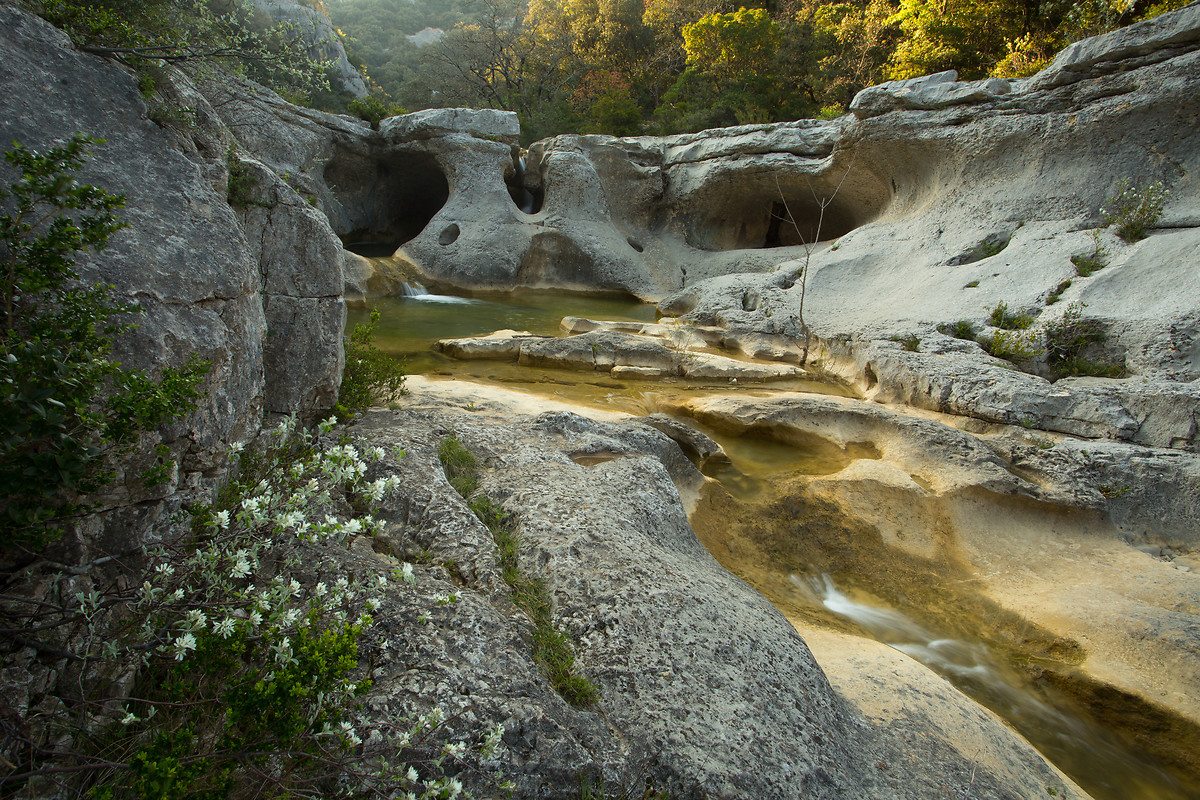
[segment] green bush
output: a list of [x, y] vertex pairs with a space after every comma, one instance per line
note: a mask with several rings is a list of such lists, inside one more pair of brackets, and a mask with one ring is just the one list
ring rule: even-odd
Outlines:
[[1125, 372], [1123, 365], [1089, 359], [1084, 354], [1089, 347], [1106, 341], [1107, 336], [1102, 324], [1097, 320], [1084, 318], [1082, 314], [1085, 304], [1076, 302], [1069, 305], [1061, 318], [1046, 325], [1044, 333], [1047, 365], [1055, 379], [1074, 376], [1109, 377], [1115, 378], [1124, 376]]
[[1054, 305], [1060, 300], [1062, 295], [1072, 284], [1072, 280], [1068, 279], [1060, 282], [1051, 292], [1046, 298], [1046, 305]]
[[254, 204], [255, 177], [252, 171], [238, 159], [236, 152], [232, 147], [228, 152], [226, 157], [227, 171], [227, 183], [226, 194], [229, 205], [237, 209], [245, 209]]
[[[401, 486], [382, 447], [359, 448], [325, 421], [313, 433], [299, 427], [293, 416], [246, 448], [235, 446], [230, 453], [233, 476], [213, 505], [188, 508], [191, 526], [129, 556], [100, 559], [119, 569], [119, 579], [95, 562], [71, 568], [43, 559], [35, 586], [63, 584], [85, 588], [72, 597], [45, 594], [43, 602], [9, 603], [0, 640], [34, 642], [50, 638], [83, 673], [69, 688], [71, 702], [90, 713], [73, 713], [68, 707], [39, 714], [40, 734], [55, 742], [55, 748], [32, 748], [17, 770], [66, 796], [108, 800], [230, 800], [246, 798], [388, 797], [465, 798], [461, 779], [475, 772], [487, 781], [494, 772], [480, 762], [495, 759], [504, 727], [472, 732], [453, 742], [441, 728], [447, 717], [438, 707], [418, 717], [370, 710], [361, 699], [371, 687], [372, 667], [388, 658], [385, 637], [371, 632], [375, 614], [417, 577], [411, 564], [402, 564], [388, 575], [346, 569], [348, 552], [356, 538], [377, 534], [382, 525], [369, 514]], [[16, 780], [4, 783], [4, 793], [45, 794]], [[435, 598], [431, 606], [453, 606], [460, 596], [455, 591]], [[95, 679], [97, 675], [128, 675], [128, 680]], [[30, 743], [14, 725], [18, 744]]]
[[10, 544], [38, 546], [58, 536], [66, 519], [88, 510], [87, 497], [111, 483], [117, 458], [129, 454], [143, 435], [193, 409], [208, 365], [195, 356], [180, 368], [165, 368], [157, 378], [143, 371], [123, 367], [111, 357], [115, 337], [133, 326], [118, 320], [139, 310], [115, 297], [109, 285], [85, 285], [76, 267], [80, 253], [101, 251], [124, 225], [117, 216], [125, 198], [74, 180], [95, 140], [78, 133], [66, 144], [39, 153], [16, 143], [3, 159], [15, 175], [0, 191], [0, 291], [3, 296], [4, 337], [0, 349], [0, 513]]
[[945, 334], [961, 340], [974, 341], [977, 334], [974, 323], [969, 320], [960, 320], [948, 326], [942, 326], [941, 331]]
[[402, 364], [394, 357], [382, 351], [374, 344], [373, 338], [381, 316], [378, 309], [371, 309], [369, 321], [355, 325], [346, 341], [345, 352], [345, 366], [338, 398], [337, 412], [350, 417], [362, 412], [376, 402], [389, 402], [404, 393], [403, 384], [405, 377]]
[[1009, 311], [1006, 302], [1000, 302], [990, 311], [989, 321], [992, 326], [1006, 330], [1026, 330], [1033, 325], [1034, 319], [1031, 315], [1024, 313], [1015, 314]]
[[995, 357], [1010, 361], [1029, 361], [1038, 357], [1044, 352], [1038, 343], [1038, 336], [1033, 331], [1014, 331], [998, 330], [989, 337], [980, 341], [986, 351]]
[[1166, 196], [1169, 192], [1161, 181], [1141, 186], [1135, 185], [1126, 179], [1120, 183], [1112, 196], [1100, 210], [1106, 225], [1115, 226], [1117, 235], [1124, 241], [1132, 243], [1145, 238], [1149, 230], [1161, 217]]
[[1093, 233], [1094, 246], [1092, 252], [1073, 255], [1070, 259], [1080, 277], [1088, 277], [1107, 266], [1108, 251], [1100, 241], [1099, 230]]
[[380, 122], [385, 119], [407, 113], [405, 109], [392, 101], [384, 93], [372, 93], [366, 97], [353, 99], [347, 105], [347, 111], [351, 114], [370, 123], [373, 129], [378, 129]]

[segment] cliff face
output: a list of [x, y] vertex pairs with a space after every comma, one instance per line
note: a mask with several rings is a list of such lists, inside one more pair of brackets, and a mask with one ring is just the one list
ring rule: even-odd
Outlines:
[[[174, 116], [154, 114], [138, 91], [136, 77], [115, 65], [75, 51], [63, 33], [35, 18], [8, 7], [0, 9], [0, 91], [5, 99], [0, 139], [38, 149], [81, 132], [106, 140], [95, 151], [80, 178], [127, 196], [123, 217], [129, 226], [84, 267], [85, 278], [114, 284], [118, 293], [142, 306], [135, 331], [120, 341], [120, 359], [150, 369], [198, 354], [212, 363], [202, 402], [196, 413], [172, 426], [166, 437], [181, 466], [171, 482], [149, 498], [136, 493], [112, 502], [126, 513], [152, 518], [155, 504], [181, 490], [197, 489], [223, 470], [227, 445], [254, 436], [264, 413], [310, 413], [333, 406], [341, 373], [341, 334], [344, 323], [339, 242], [324, 218], [282, 180], [252, 160], [235, 156], [236, 138], [182, 73], [173, 73], [161, 84], [154, 108], [175, 110]], [[227, 193], [231, 163], [249, 188], [236, 209]], [[149, 119], [150, 115], [173, 120], [164, 128]]]

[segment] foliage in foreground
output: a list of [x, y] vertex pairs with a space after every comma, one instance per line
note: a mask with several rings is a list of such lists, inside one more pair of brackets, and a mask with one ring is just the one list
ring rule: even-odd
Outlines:
[[[39, 153], [16, 143], [3, 158], [13, 178], [0, 188], [0, 286], [4, 332], [0, 348], [0, 523], [6, 528], [10, 544], [38, 546], [60, 534], [67, 519], [86, 511], [89, 496], [113, 482], [118, 457], [130, 455], [142, 435], [193, 409], [208, 364], [194, 357], [181, 368], [165, 368], [157, 378], [146, 372], [125, 367], [111, 358], [115, 337], [132, 326], [120, 320], [139, 308], [118, 299], [110, 286], [84, 284], [76, 262], [84, 253], [100, 251], [124, 225], [117, 216], [125, 198], [74, 179], [96, 141], [79, 133], [65, 144]], [[160, 482], [171, 465], [163, 463], [148, 482]]]
[[346, 416], [352, 416], [366, 410], [374, 403], [389, 402], [404, 393], [403, 385], [405, 374], [402, 366], [396, 358], [380, 350], [373, 340], [381, 316], [378, 309], [371, 309], [369, 321], [356, 324], [347, 338], [345, 346], [345, 367], [339, 392], [337, 411]]
[[1123, 377], [1126, 373], [1123, 365], [1090, 358], [1085, 355], [1088, 349], [1106, 341], [1107, 336], [1103, 326], [1098, 320], [1083, 318], [1084, 305], [1081, 301], [1069, 304], [1061, 318], [1045, 325], [1044, 337], [1046, 344], [1046, 361], [1054, 379], [1076, 376], [1105, 377], [1114, 378]]
[[[30, 779], [90, 786], [92, 798], [309, 798], [381, 796], [443, 800], [463, 795], [462, 774], [495, 757], [504, 730], [498, 726], [469, 741], [445, 741], [439, 709], [412, 720], [372, 714], [362, 701], [373, 667], [392, 644], [370, 633], [373, 615], [388, 597], [416, 579], [407, 563], [391, 574], [346, 575], [348, 541], [370, 534], [379, 524], [367, 513], [398, 487], [395, 476], [368, 478], [370, 467], [389, 458], [382, 448], [359, 449], [349, 442], [333, 440], [331, 421], [310, 434], [289, 419], [268, 435], [268, 444], [232, 453], [237, 476], [211, 507], [191, 509], [191, 534], [122, 560], [137, 570], [107, 575], [100, 561], [47, 576], [63, 586], [56, 603], [4, 604], [6, 638], [53, 639], [83, 671], [77, 714], [60, 714], [45, 738], [72, 746], [38, 750], [30, 765], [0, 771], [0, 795]], [[110, 678], [128, 670], [137, 665], [137, 679], [128, 687]], [[79, 581], [83, 575], [92, 588], [69, 592]]]
[[573, 647], [568, 635], [554, 624], [552, 599], [544, 580], [521, 571], [519, 560], [519, 541], [510, 515], [486, 495], [475, 495], [479, 486], [477, 458], [456, 438], [451, 436], [442, 440], [439, 446], [439, 456], [448, 480], [458, 493], [464, 497], [479, 520], [490, 530], [497, 545], [503, 578], [512, 590], [514, 603], [526, 613], [533, 625], [533, 656], [557, 692], [572, 705], [583, 707], [591, 706], [599, 700], [599, 691], [591, 681], [577, 672]]

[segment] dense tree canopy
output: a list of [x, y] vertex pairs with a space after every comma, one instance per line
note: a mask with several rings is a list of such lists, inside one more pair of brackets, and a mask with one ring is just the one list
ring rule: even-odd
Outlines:
[[964, 79], [1026, 76], [1045, 66], [1057, 51], [1070, 42], [1183, 6], [1183, 0], [858, 0], [510, 0], [326, 0], [334, 22], [346, 36], [352, 57], [362, 63], [380, 90], [409, 109], [464, 104], [509, 109], [521, 115], [526, 137], [534, 138], [562, 132], [661, 133], [843, 113], [856, 92], [875, 83], [953, 69]]

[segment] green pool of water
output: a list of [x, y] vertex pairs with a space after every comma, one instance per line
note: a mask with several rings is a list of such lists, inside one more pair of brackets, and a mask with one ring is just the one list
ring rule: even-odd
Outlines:
[[[420, 374], [447, 370], [454, 361], [432, 350], [437, 340], [483, 335], [502, 329], [522, 330], [541, 335], [560, 335], [560, 320], [567, 315], [594, 319], [653, 322], [656, 318], [655, 306], [632, 298], [571, 294], [559, 292], [527, 291], [516, 294], [497, 294], [466, 296], [429, 295], [372, 299], [369, 306], [380, 311], [381, 316], [375, 340], [380, 349], [405, 359], [409, 373]], [[363, 321], [369, 317], [369, 308], [351, 308], [348, 313], [348, 327]]]

